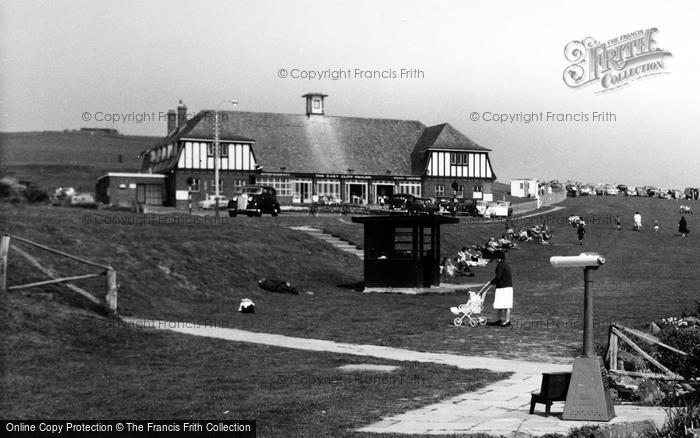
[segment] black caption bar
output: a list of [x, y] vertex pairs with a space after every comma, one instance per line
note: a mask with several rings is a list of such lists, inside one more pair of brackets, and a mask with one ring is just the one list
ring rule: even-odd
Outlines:
[[6, 436], [29, 437], [92, 437], [96, 436], [115, 437], [172, 437], [176, 436], [193, 437], [215, 437], [256, 438], [256, 420], [250, 420], [82, 420], [0, 420], [0, 435]]

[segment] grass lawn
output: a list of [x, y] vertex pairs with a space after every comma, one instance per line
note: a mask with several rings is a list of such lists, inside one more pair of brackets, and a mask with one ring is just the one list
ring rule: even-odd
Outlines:
[[[74, 307], [60, 295], [31, 292], [3, 295], [0, 310], [2, 369], [0, 412], [3, 418], [26, 419], [64, 418], [103, 419], [257, 419], [258, 436], [336, 436], [351, 435], [350, 431], [389, 415], [399, 413], [478, 388], [508, 375], [477, 369], [466, 372], [453, 367], [416, 363], [396, 362], [338, 354], [312, 353], [134, 328], [101, 318], [92, 312]], [[341, 371], [338, 366], [359, 363], [398, 365], [399, 369], [387, 374]]]
[[[571, 255], [586, 251], [598, 251], [608, 259], [606, 265], [592, 274], [595, 299], [596, 341], [603, 344], [610, 320], [638, 328], [654, 320], [693, 308], [698, 297], [697, 234], [681, 239], [674, 230], [678, 218], [676, 201], [643, 198], [595, 197], [565, 200], [565, 209], [528, 220], [547, 221], [554, 230], [553, 245], [545, 246], [529, 243], [509, 254], [516, 288], [513, 329], [453, 327], [450, 307], [467, 300], [463, 294], [409, 296], [357, 293], [352, 287], [362, 280], [362, 261], [288, 227], [305, 224], [323, 228], [358, 243], [363, 229], [346, 217], [330, 216], [319, 217], [284, 215], [277, 218], [224, 218], [225, 224], [174, 224], [126, 225], [122, 222], [143, 220], [144, 216], [49, 207], [4, 208], [5, 230], [115, 267], [118, 271], [120, 312], [125, 315], [184, 321], [218, 321], [242, 329], [348, 342], [376, 344], [420, 350], [521, 359], [568, 362], [581, 350], [583, 284], [582, 273], [575, 269], [553, 269], [548, 262], [551, 255]], [[502, 233], [503, 223], [463, 223], [443, 227], [443, 253], [454, 254], [460, 246], [483, 242], [490, 236]], [[256, 286], [261, 278], [284, 278], [303, 290], [299, 296], [267, 293]], [[577, 244], [575, 230], [563, 224], [570, 213], [587, 217], [588, 231], [583, 247]], [[36, 274], [11, 255], [9, 284], [37, 278]], [[254, 319], [236, 312], [240, 298], [251, 298], [257, 305]], [[631, 219], [635, 210], [641, 211], [646, 225], [642, 233], [631, 232]], [[62, 272], [73, 272], [67, 263], [30, 251]], [[494, 265], [477, 269], [474, 283], [484, 283], [492, 277]], [[616, 232], [613, 218], [617, 213], [623, 218], [624, 230]], [[653, 233], [648, 225], [656, 219], [661, 223], [661, 232]], [[89, 280], [84, 287], [102, 290], [101, 282]], [[487, 300], [486, 316], [491, 316], [492, 293]], [[692, 215], [688, 223], [694, 228]]]

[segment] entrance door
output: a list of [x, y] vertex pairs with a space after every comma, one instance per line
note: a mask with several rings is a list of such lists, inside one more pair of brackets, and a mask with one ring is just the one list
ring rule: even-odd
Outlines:
[[364, 204], [367, 200], [367, 183], [347, 183], [345, 187], [346, 187], [346, 198], [349, 203], [356, 204]]
[[374, 204], [380, 204], [379, 197], [383, 197], [386, 199], [394, 194], [394, 184], [375, 184]]
[[311, 200], [311, 193], [312, 195], [311, 186], [311, 180], [295, 180], [294, 183], [294, 191], [293, 195], [296, 200], [298, 196], [299, 202], [304, 203], [309, 203]]

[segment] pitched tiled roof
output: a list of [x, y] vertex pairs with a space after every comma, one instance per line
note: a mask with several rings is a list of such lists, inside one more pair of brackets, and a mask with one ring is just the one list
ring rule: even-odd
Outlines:
[[449, 124], [446, 123], [430, 127], [425, 130], [415, 146], [414, 153], [423, 152], [430, 150], [459, 150], [482, 151], [490, 151], [490, 149], [481, 146], [476, 143]]
[[[255, 140], [254, 150], [257, 161], [264, 166], [264, 171], [278, 171], [284, 166], [287, 172], [304, 173], [346, 173], [350, 167], [357, 174], [386, 174], [387, 170], [396, 175], [411, 175], [411, 153], [426, 127], [417, 121], [324, 116], [311, 116], [290, 114], [226, 111], [221, 113], [220, 139], [225, 140], [235, 140], [243, 137]], [[182, 128], [160, 142], [167, 144], [178, 138], [212, 139], [214, 120], [211, 111], [201, 111]]]

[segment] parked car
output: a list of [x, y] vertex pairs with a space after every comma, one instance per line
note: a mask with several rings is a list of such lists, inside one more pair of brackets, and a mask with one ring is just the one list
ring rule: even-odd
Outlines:
[[390, 214], [408, 214], [410, 205], [415, 202], [416, 197], [412, 195], [408, 194], [401, 193], [389, 196], [389, 199], [387, 203], [389, 208]]
[[281, 209], [276, 197], [276, 191], [273, 187], [256, 185], [254, 186], [243, 186], [240, 194], [236, 195], [228, 204], [228, 208], [229, 216], [234, 217], [238, 214], [245, 214], [249, 216], [260, 216], [263, 214], [270, 214], [275, 217], [280, 213]]
[[513, 210], [510, 206], [510, 202], [504, 201], [489, 202], [487, 201], [476, 201], [476, 208], [479, 215], [485, 218], [496, 217], [507, 217], [512, 215]]
[[617, 196], [619, 194], [619, 190], [617, 187], [610, 185], [609, 185], [605, 187], [605, 195], [613, 196]]
[[456, 206], [456, 215], [473, 216], [477, 216], [478, 212], [477, 211], [477, 201], [473, 199], [458, 198]]
[[218, 203], [219, 209], [226, 208], [227, 204], [228, 204], [229, 200], [226, 196], [222, 195], [208, 195], [206, 199], [198, 203], [199, 209], [207, 210], [210, 209], [215, 209], [216, 207], [217, 197], [218, 199]]
[[579, 190], [579, 195], [582, 196], [588, 196], [595, 195], [595, 191], [592, 187], [588, 186], [581, 186]]
[[413, 202], [409, 203], [407, 207], [408, 213], [410, 215], [429, 215], [436, 214], [439, 208], [437, 204], [430, 198], [414, 198]]

